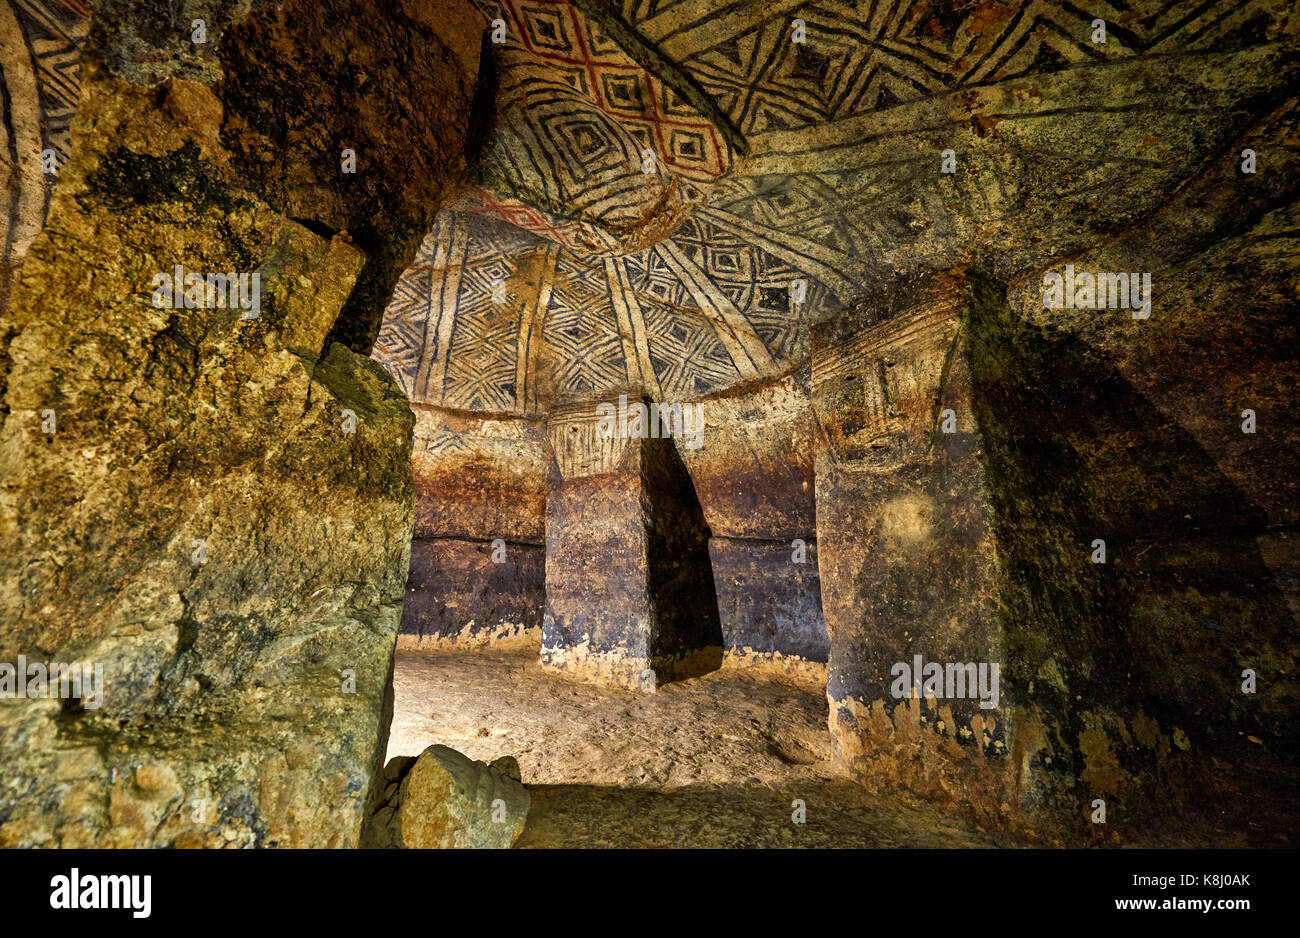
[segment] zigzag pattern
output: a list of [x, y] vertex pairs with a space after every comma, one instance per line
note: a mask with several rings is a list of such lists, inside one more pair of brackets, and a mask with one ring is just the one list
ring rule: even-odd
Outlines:
[[[807, 317], [790, 303], [790, 283], [798, 275], [793, 267], [758, 248], [702, 222], [693, 222], [658, 248], [603, 261], [550, 245], [508, 224], [485, 216], [444, 211], [394, 292], [373, 353], [414, 401], [462, 409], [536, 414], [561, 396], [640, 386], [664, 400], [692, 398], [728, 386], [745, 377], [773, 372], [807, 351]], [[828, 293], [817, 281], [805, 277], [809, 304]]]
[[52, 148], [60, 164], [69, 156], [70, 123], [79, 98], [78, 67], [81, 46], [88, 32], [89, 14], [76, 0], [6, 0], [7, 6], [0, 14], [0, 71], [7, 104], [0, 118], [0, 145], [5, 145], [2, 161], [8, 182], [5, 214], [0, 220], [0, 259], [7, 265], [19, 261], [43, 224], [56, 175], [43, 173], [42, 152]]
[[[506, 412], [516, 410], [517, 380], [515, 365], [520, 356], [519, 346], [520, 322], [529, 296], [521, 270], [538, 249], [537, 241], [517, 230], [501, 224], [472, 226], [454, 297], [455, 317], [447, 353], [445, 383], [441, 390], [442, 402], [450, 407]], [[469, 222], [474, 216], [459, 216], [458, 221]]]
[[487, 20], [502, 19], [508, 24], [506, 50], [525, 54], [507, 56], [510, 67], [506, 82], [557, 82], [586, 98], [595, 107], [616, 120], [641, 147], [651, 147], [675, 175], [707, 182], [725, 173], [731, 155], [710, 123], [651, 73], [636, 63], [610, 39], [601, 25], [578, 11], [569, 0], [477, 0]]
[[638, 256], [625, 259], [631, 287], [642, 305], [646, 324], [648, 357], [656, 375], [664, 400], [694, 397], [735, 383], [740, 377], [740, 372], [715, 328], [704, 315], [699, 304], [679, 277], [656, 249]]
[[427, 339], [426, 332], [428, 321], [432, 267], [427, 265], [414, 266], [405, 271], [399, 280], [385, 312], [382, 328], [377, 338], [372, 356], [386, 367], [409, 398], [416, 394], [415, 378]]
[[558, 261], [543, 328], [545, 347], [543, 354], [548, 363], [554, 390], [559, 392], [584, 393], [623, 386], [629, 383], [628, 367], [603, 266], [599, 267], [562, 252]]
[[501, 129], [486, 149], [481, 167], [489, 188], [527, 197], [526, 201], [559, 215], [595, 219], [612, 228], [633, 220], [638, 206], [671, 183], [664, 170], [649, 174], [641, 172], [640, 145], [617, 121], [593, 106], [587, 100], [559, 82], [535, 79], [517, 82], [500, 124]]
[[[716, 127], [611, 40], [599, 16], [583, 16], [569, 0], [475, 0], [486, 18], [507, 21], [497, 131], [481, 167], [486, 183], [443, 214], [393, 294], [374, 353], [413, 399], [454, 407], [535, 414], [553, 396], [637, 383], [664, 397], [691, 397], [770, 372], [807, 355], [809, 317], [855, 299], [876, 272], [896, 270], [923, 232], [936, 265], [969, 234], [994, 229], [1035, 198], [1068, 204], [1089, 199], [1104, 180], [1122, 172], [1155, 193], [1177, 176], [1169, 155], [1197, 153], [1206, 143], [1160, 112], [1165, 100], [1188, 98], [1187, 107], [1228, 111], [1240, 100], [1228, 79], [1190, 90], [1197, 73], [1176, 74], [1170, 54], [1250, 50], [1277, 36], [1292, 11], [1284, 0], [1179, 0], [1166, 4], [1105, 0], [1084, 7], [1047, 0], [1008, 4], [867, 0], [620, 0], [615, 15], [712, 97], [746, 137], [749, 151], [739, 175]], [[917, 186], [923, 162], [934, 159], [935, 135], [972, 134], [950, 103], [1032, 75], [1064, 71], [1057, 81], [1081, 102], [1099, 99], [1088, 74], [1128, 69], [1138, 55], [1165, 55], [1161, 69], [1141, 76], [1147, 95], [1110, 108], [1159, 120], [1159, 153], [1147, 156], [1143, 142], [1081, 135], [1067, 153], [1036, 147], [1032, 185], [997, 166]], [[30, 152], [38, 139], [67, 158], [69, 124], [78, 99], [77, 67], [90, 16], [81, 0], [7, 0], [11, 26], [8, 87], [31, 89], [4, 114], [7, 139]], [[19, 173], [3, 240], [8, 261], [28, 240], [51, 181]], [[991, 125], [972, 132], [1016, 135], [1048, 114], [1031, 94], [998, 103]], [[668, 212], [654, 248], [631, 250], [619, 233], [657, 218], [669, 192], [684, 192], [689, 219]], [[1095, 18], [1107, 21], [1106, 43], [1091, 38]], [[646, 147], [658, 154], [654, 172], [641, 172]], [[804, 23], [804, 43], [790, 41], [794, 19]], [[803, 302], [792, 303], [790, 284], [806, 283]]]
[[[821, 309], [828, 299], [827, 291], [817, 280], [807, 277], [795, 267], [748, 241], [724, 231], [702, 214], [685, 222], [672, 238], [745, 316], [774, 358], [786, 361], [798, 360], [808, 354], [808, 310]], [[804, 280], [799, 302], [792, 300], [792, 285], [798, 280]]]
[[70, 123], [79, 99], [79, 84], [78, 71], [81, 49], [89, 31], [89, 12], [79, 3], [60, 0], [11, 0], [22, 24], [26, 40], [34, 60], [43, 117], [45, 145], [57, 150], [61, 161], [67, 158]]
[[[488, 23], [499, 20], [506, 24], [506, 43], [491, 45], [499, 75], [496, 123], [478, 168], [481, 186], [493, 195], [476, 207], [515, 220], [520, 204], [533, 208], [528, 227], [559, 243], [593, 252], [619, 253], [650, 213], [672, 201], [681, 208], [703, 199], [700, 187], [725, 174], [731, 159], [729, 148], [709, 121], [611, 41], [599, 24], [586, 18], [566, 0], [484, 0], [478, 4]], [[654, 155], [653, 167], [646, 160], [647, 152]]]

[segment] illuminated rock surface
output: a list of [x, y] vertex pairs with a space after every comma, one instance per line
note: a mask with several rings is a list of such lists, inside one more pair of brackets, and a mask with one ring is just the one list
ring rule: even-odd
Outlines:
[[[1111, 14], [1047, 3], [770, 3], [406, 0], [162, 3], [7, 0], [0, 10], [5, 195], [0, 291], [0, 659], [103, 664], [104, 703], [0, 698], [0, 844], [357, 846], [364, 816], [393, 796], [383, 775], [395, 655], [527, 654], [547, 680], [605, 681], [592, 706], [762, 680], [813, 682], [827, 697], [826, 734], [813, 744], [736, 735], [795, 773], [812, 751], [836, 806], [846, 785], [875, 799], [902, 792], [1003, 836], [1045, 843], [1148, 843], [1187, 827], [1206, 843], [1279, 843], [1295, 778], [1294, 639], [1300, 594], [1295, 463], [1300, 446], [1298, 17], [1284, 0], [1128, 4]], [[566, 823], [590, 843], [617, 843], [640, 809], [717, 818], [707, 844], [743, 843], [758, 797], [746, 780], [710, 777], [689, 795], [578, 770], [543, 780], [544, 832], [520, 844], [563, 843]], [[700, 408], [702, 435], [606, 440], [595, 435], [596, 405], [618, 398]], [[154, 304], [154, 276], [175, 271], [259, 275], [258, 312]], [[922, 661], [998, 665], [997, 703], [897, 693], [897, 667]], [[1045, 278], [1067, 271], [1151, 283], [1150, 304], [1045, 306]], [[608, 763], [638, 771], [619, 748], [631, 725], [605, 724]], [[582, 814], [586, 797], [611, 805], [606, 828]], [[465, 834], [446, 818], [422, 843]], [[445, 740], [413, 735], [405, 757]], [[533, 780], [525, 738], [511, 748]], [[907, 825], [880, 825], [890, 844]]]

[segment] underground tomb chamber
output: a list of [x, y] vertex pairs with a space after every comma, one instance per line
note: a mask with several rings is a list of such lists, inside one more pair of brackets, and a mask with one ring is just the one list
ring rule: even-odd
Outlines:
[[[183, 21], [159, 3], [5, 0], [0, 16], [5, 224], [0, 272], [0, 665], [0, 845], [354, 847], [385, 809], [385, 846], [462, 835], [486, 843], [692, 845], [665, 822], [643, 840], [590, 808], [603, 800], [663, 818], [682, 804], [717, 821], [718, 845], [869, 842], [872, 817], [890, 818], [888, 845], [995, 837], [1045, 844], [1289, 844], [1295, 763], [1296, 463], [1296, 19], [1284, 3], [1135, 4], [1097, 36], [1093, 12], [1033, 5], [858, 4], [845, 14], [775, 5], [418, 2], [196, 4]], [[77, 694], [17, 675], [17, 662], [101, 666], [103, 695]], [[176, 271], [247, 287], [245, 305], [155, 293]], [[640, 402], [683, 432], [601, 434], [603, 417]], [[451, 778], [507, 804], [509, 838], [452, 797]], [[428, 792], [429, 823], [395, 821], [411, 789]], [[933, 824], [909, 828], [893, 798], [925, 802]], [[806, 800], [812, 824], [791, 821], [792, 801]]]

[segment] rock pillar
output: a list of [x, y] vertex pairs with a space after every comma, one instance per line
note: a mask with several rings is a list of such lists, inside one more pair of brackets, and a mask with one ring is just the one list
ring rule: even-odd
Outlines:
[[946, 275], [927, 281], [889, 309], [866, 308], [816, 326], [813, 337], [813, 408], [817, 420], [816, 475], [818, 554], [824, 611], [830, 640], [829, 673], [830, 726], [838, 756], [857, 777], [874, 785], [900, 784], [930, 795], [948, 793], [982, 782], [997, 785], [1005, 745], [1001, 671], [1002, 644], [995, 614], [996, 560], [979, 458], [979, 436], [973, 419], [962, 332], [974, 285], [967, 280]]
[[596, 401], [556, 407], [548, 420], [546, 607], [543, 625], [542, 659], [545, 667], [574, 672], [592, 679], [652, 691], [658, 684], [707, 672], [721, 664], [722, 638], [708, 547], [709, 532], [693, 486], [671, 438], [639, 436], [637, 428], [615, 418], [615, 436], [608, 438]]

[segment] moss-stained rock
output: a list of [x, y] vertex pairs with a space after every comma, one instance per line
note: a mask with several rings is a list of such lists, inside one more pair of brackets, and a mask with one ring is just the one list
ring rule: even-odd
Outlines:
[[[413, 523], [410, 408], [384, 369], [329, 337], [359, 301], [356, 286], [378, 256], [406, 251], [401, 224], [361, 245], [351, 229], [370, 199], [430, 214], [461, 159], [452, 119], [468, 108], [468, 90], [457, 74], [407, 140], [422, 155], [404, 174], [341, 191], [330, 216], [319, 199], [289, 198], [285, 180], [310, 178], [309, 143], [258, 135], [285, 120], [251, 129], [244, 119], [269, 87], [245, 83], [238, 94], [173, 77], [150, 89], [110, 62], [114, 38], [101, 32], [83, 68], [83, 96], [73, 134], [74, 157], [64, 168], [44, 232], [33, 243], [10, 299], [5, 418], [0, 446], [0, 660], [88, 661], [104, 666], [103, 700], [0, 700], [0, 755], [7, 769], [0, 794], [0, 843], [8, 845], [161, 846], [349, 846], [358, 843], [364, 808], [386, 744], [393, 660]], [[157, 304], [156, 275], [184, 272], [257, 275], [259, 308]], [[313, 50], [316, 73], [300, 62], [298, 94], [269, 104], [283, 117], [326, 113], [345, 52], [336, 44]], [[418, 80], [390, 73], [353, 121], [386, 123], [384, 97], [407, 99]], [[215, 50], [230, 64], [261, 34], [233, 29]], [[404, 21], [381, 35], [397, 49], [429, 30]], [[380, 55], [354, 36], [347, 42], [353, 58]], [[317, 128], [327, 136], [338, 130], [322, 117]]]

